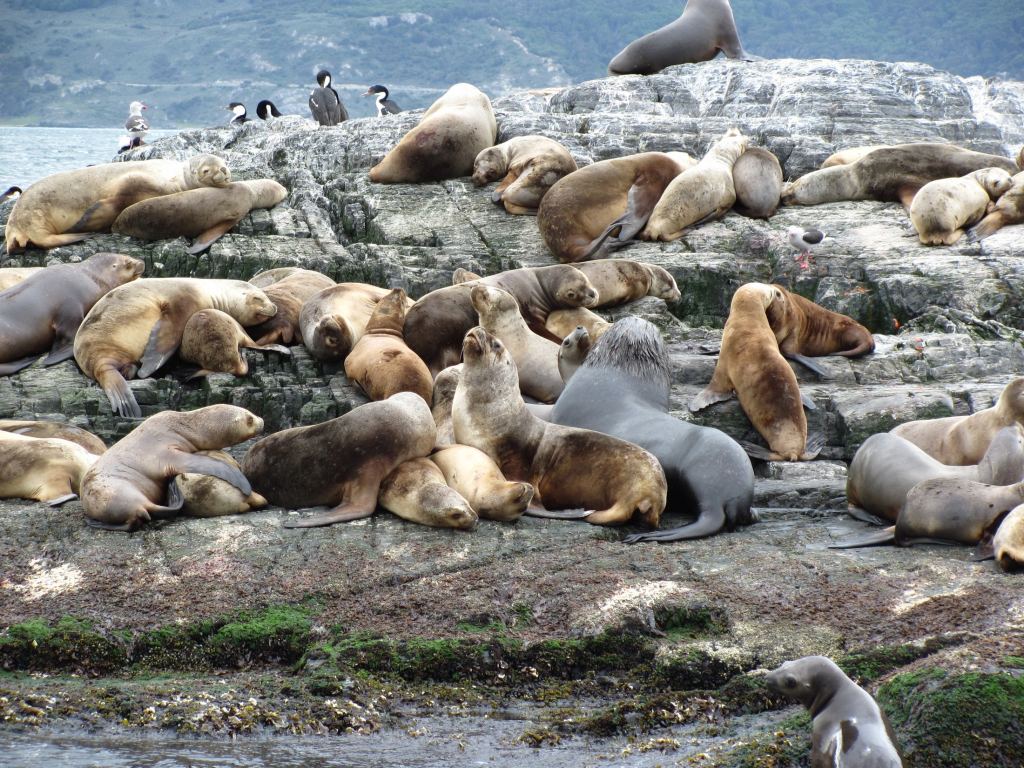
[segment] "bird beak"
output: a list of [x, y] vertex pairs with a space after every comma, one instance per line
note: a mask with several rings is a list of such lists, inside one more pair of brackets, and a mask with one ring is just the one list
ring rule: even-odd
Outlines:
[[367, 91], [360, 95], [364, 96], [373, 95], [374, 95], [372, 91], [368, 89]]

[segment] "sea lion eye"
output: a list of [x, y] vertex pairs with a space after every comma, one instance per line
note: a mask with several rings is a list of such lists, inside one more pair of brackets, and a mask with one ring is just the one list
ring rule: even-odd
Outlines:
[[787, 675], [784, 681], [785, 688], [795, 688], [797, 684], [796, 680], [792, 675]]

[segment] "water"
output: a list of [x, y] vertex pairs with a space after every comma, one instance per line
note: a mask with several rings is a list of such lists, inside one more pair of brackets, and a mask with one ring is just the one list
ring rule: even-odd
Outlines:
[[[0, 192], [14, 185], [25, 188], [30, 184], [50, 174], [84, 167], [88, 165], [109, 162], [116, 156], [120, 138], [124, 135], [124, 130], [115, 128], [74, 128], [0, 127]], [[148, 132], [147, 143], [176, 132], [170, 130], [156, 130]]]

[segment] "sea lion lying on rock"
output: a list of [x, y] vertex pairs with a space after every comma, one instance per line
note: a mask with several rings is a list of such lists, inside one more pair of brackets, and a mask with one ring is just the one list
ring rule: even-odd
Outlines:
[[541, 200], [551, 186], [561, 178], [577, 169], [577, 164], [567, 149], [560, 143], [547, 137], [530, 135], [513, 138], [501, 144], [482, 150], [474, 160], [473, 182], [477, 187], [501, 179], [491, 196], [492, 202], [503, 205], [508, 213], [535, 215]]

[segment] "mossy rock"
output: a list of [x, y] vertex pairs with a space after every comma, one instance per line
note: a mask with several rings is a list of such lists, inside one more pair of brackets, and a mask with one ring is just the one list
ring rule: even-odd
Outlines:
[[0, 664], [4, 669], [33, 670], [65, 669], [77, 672], [101, 673], [123, 668], [128, 662], [127, 644], [124, 637], [102, 633], [94, 628], [92, 623], [65, 616], [53, 625], [41, 620], [35, 619], [11, 626], [0, 636]]

